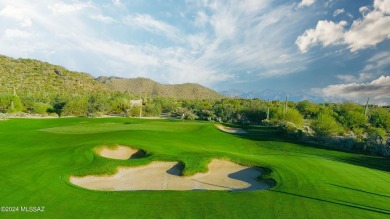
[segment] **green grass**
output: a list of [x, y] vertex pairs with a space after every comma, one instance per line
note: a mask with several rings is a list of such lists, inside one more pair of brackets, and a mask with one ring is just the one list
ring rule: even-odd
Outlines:
[[[285, 141], [277, 136], [274, 129], [261, 127], [249, 128], [250, 134], [234, 135], [221, 132], [211, 123], [167, 120], [143, 120], [119, 118], [96, 119], [74, 118], [64, 119], [12, 119], [0, 122], [0, 206], [45, 206], [45, 213], [32, 213], [20, 212], [12, 213], [0, 212], [0, 218], [138, 218], [386, 218], [390, 217], [390, 159], [335, 151]], [[224, 158], [244, 164], [253, 164], [271, 169], [272, 173], [267, 176], [276, 180], [277, 185], [269, 190], [245, 192], [207, 191], [146, 191], [114, 192], [92, 191], [72, 186], [67, 179], [71, 175], [102, 174], [114, 172], [117, 166], [128, 166], [145, 164], [154, 160], [172, 160], [184, 162], [186, 175], [206, 170], [207, 162], [215, 157]], [[122, 144], [146, 150], [150, 154], [145, 158], [126, 161], [108, 159], [94, 156], [93, 149], [101, 145], [113, 145]]]

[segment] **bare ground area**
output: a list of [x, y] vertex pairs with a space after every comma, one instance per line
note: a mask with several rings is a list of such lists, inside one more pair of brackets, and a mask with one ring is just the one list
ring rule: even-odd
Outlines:
[[228, 133], [239, 134], [248, 133], [244, 130], [239, 128], [234, 128], [225, 126], [220, 124], [216, 124], [215, 126], [220, 130]]
[[226, 160], [214, 159], [208, 164], [209, 171], [206, 173], [200, 173], [186, 177], [180, 176], [182, 170], [179, 163], [175, 162], [164, 162], [156, 161], [144, 166], [132, 167], [119, 167], [116, 174], [108, 176], [90, 176], [80, 177], [70, 176], [70, 182], [81, 187], [93, 190], [116, 191], [141, 190], [247, 190], [245, 191], [266, 189], [270, 186], [255, 179], [261, 175], [261, 171], [255, 167], [242, 166]]

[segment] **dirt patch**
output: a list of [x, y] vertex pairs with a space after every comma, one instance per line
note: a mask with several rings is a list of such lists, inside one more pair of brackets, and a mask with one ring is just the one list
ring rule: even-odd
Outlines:
[[208, 165], [209, 171], [206, 173], [200, 173], [186, 177], [180, 176], [182, 169], [180, 164], [176, 162], [164, 162], [156, 161], [144, 166], [132, 167], [119, 167], [116, 174], [109, 176], [100, 176], [70, 177], [70, 182], [81, 187], [94, 190], [115, 191], [142, 190], [246, 190], [244, 191], [267, 189], [268, 185], [255, 179], [261, 175], [261, 171], [255, 167], [247, 167], [223, 160], [215, 159]]
[[220, 130], [228, 133], [239, 134], [247, 133], [248, 132], [244, 130], [239, 128], [235, 128], [224, 126], [220, 124], [216, 124], [215, 126]]
[[126, 146], [122, 146], [120, 145], [113, 148], [105, 147], [98, 148], [96, 152], [97, 152], [97, 154], [103, 157], [114, 159], [126, 160], [132, 158], [138, 158], [143, 157], [145, 156], [145, 152], [142, 150], [131, 148]]

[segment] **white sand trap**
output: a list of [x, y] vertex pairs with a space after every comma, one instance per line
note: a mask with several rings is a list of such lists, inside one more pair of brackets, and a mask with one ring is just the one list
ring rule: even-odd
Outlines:
[[134, 149], [126, 146], [120, 146], [120, 145], [113, 148], [106, 147], [98, 148], [97, 150], [97, 154], [103, 157], [114, 159], [126, 160], [129, 159], [139, 151], [138, 149]]
[[255, 167], [248, 167], [239, 165], [228, 161], [215, 159], [208, 165], [209, 169], [208, 173], [199, 173], [192, 176], [184, 177], [180, 176], [181, 171], [180, 164], [175, 162], [153, 162], [145, 166], [131, 167], [119, 167], [116, 174], [109, 176], [90, 176], [80, 177], [70, 176], [70, 182], [81, 187], [94, 190], [115, 191], [140, 190], [248, 190], [260, 190], [270, 188], [267, 184], [260, 182], [256, 178], [262, 174], [259, 169]]
[[216, 124], [215, 126], [222, 131], [229, 133], [238, 134], [248, 133], [244, 130], [239, 128], [235, 128], [224, 126], [220, 124]]

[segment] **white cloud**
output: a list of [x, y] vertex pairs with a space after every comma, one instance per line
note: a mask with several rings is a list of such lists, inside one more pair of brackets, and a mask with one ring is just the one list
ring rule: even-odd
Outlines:
[[91, 3], [80, 3], [68, 4], [64, 3], [60, 2], [62, 3], [58, 3], [51, 5], [48, 6], [48, 7], [52, 12], [61, 14], [62, 13], [70, 13], [78, 11], [92, 6]]
[[208, 23], [209, 19], [208, 15], [203, 11], [198, 11], [194, 22], [195, 26], [199, 27], [203, 27]]
[[343, 38], [344, 32], [344, 28], [348, 22], [342, 21], [338, 23], [333, 23], [332, 21], [322, 20], [317, 23], [316, 29], [312, 29], [306, 30], [304, 34], [298, 37], [295, 43], [303, 53], [307, 52], [309, 48], [318, 44], [322, 44], [325, 47], [332, 44], [341, 44]]
[[105, 16], [100, 14], [95, 14], [97, 15], [91, 15], [90, 18], [101, 22], [104, 23], [108, 24], [113, 23], [115, 22], [115, 18], [114, 20], [113, 18], [109, 16]]
[[315, 2], [315, 0], [303, 0], [299, 3], [298, 8], [306, 7], [304, 6], [310, 6], [314, 4]]
[[370, 12], [370, 10], [367, 6], [363, 6], [359, 8], [359, 12], [363, 15], [365, 15]]
[[122, 4], [121, 0], [112, 0], [113, 4], [118, 7], [122, 5]]
[[190, 46], [192, 49], [194, 53], [198, 54], [199, 51], [204, 49], [207, 45], [209, 42], [208, 38], [207, 40], [207, 36], [205, 33], [201, 33], [199, 34], [187, 35], [186, 38], [187, 42]]
[[[117, 6], [124, 6], [124, 2], [114, 1], [109, 4], [99, 5], [94, 2], [46, 0], [31, 1], [27, 0], [0, 0], [0, 19], [8, 19], [0, 24], [0, 42], [3, 54], [15, 57], [29, 57], [64, 66], [73, 70], [88, 72], [95, 76], [104, 75], [112, 75], [126, 77], [148, 77], [163, 83], [175, 83], [192, 82], [210, 86], [220, 82], [232, 83], [236, 80], [257, 80], [263, 78], [292, 74], [305, 68], [308, 57], [297, 52], [291, 44], [303, 22], [314, 16], [305, 10], [296, 10], [296, 4], [290, 2], [277, 4], [270, 0], [245, 0], [241, 1], [231, 0], [211, 0], [195, 1], [193, 7], [177, 4], [185, 8], [168, 18], [164, 17], [165, 11], [151, 15], [131, 13], [132, 9], [118, 10]], [[31, 20], [31, 26], [20, 26], [24, 21]], [[105, 23], [116, 25], [97, 25], [92, 19]], [[250, 79], [241, 73], [251, 71]], [[178, 18], [181, 13], [185, 14], [184, 18]], [[51, 5], [43, 8], [42, 5]], [[191, 14], [192, 20], [188, 20]], [[166, 39], [170, 40], [167, 44]]]
[[372, 11], [365, 16], [361, 19], [355, 20], [352, 25], [349, 31], [345, 35], [345, 41], [349, 46], [350, 50], [353, 52], [358, 50], [367, 48], [375, 45], [381, 42], [386, 39], [390, 39], [390, 16], [385, 16], [382, 12], [378, 11]]
[[126, 25], [137, 28], [144, 29], [155, 34], [161, 35], [173, 40], [181, 39], [180, 32], [178, 29], [171, 25], [162, 21], [156, 19], [151, 16], [152, 15], [146, 14], [137, 14], [135, 15], [129, 15], [124, 18], [123, 21]]
[[208, 86], [218, 82], [225, 81], [229, 79], [232, 79], [232, 75], [220, 72], [211, 69], [204, 66], [200, 63], [191, 59], [185, 58], [181, 60], [175, 59], [166, 59], [163, 64], [167, 66], [170, 70], [167, 75], [168, 77], [167, 79], [168, 83], [185, 83], [189, 81], [200, 83]]
[[375, 0], [374, 3], [374, 8], [375, 8], [382, 12], [386, 14], [390, 14], [390, 1], [388, 0]]
[[360, 83], [365, 82], [373, 78], [374, 76], [373, 74], [367, 73], [361, 73], [357, 76], [351, 75], [337, 75], [337, 78], [347, 83]]
[[385, 69], [390, 66], [390, 52], [388, 51], [383, 51], [375, 54], [370, 58], [366, 61], [365, 65], [362, 69], [358, 75], [337, 75], [336, 77], [341, 80], [345, 83], [362, 83], [367, 82], [379, 76], [380, 75], [386, 75]]
[[333, 14], [333, 17], [335, 17], [345, 12], [344, 8], [340, 8], [342, 9], [336, 9]]
[[375, 104], [379, 104], [390, 105], [390, 76], [380, 76], [379, 78], [367, 83], [356, 83], [340, 84], [330, 85], [324, 88], [320, 89], [320, 90], [324, 96], [339, 97], [358, 102], [363, 103], [369, 96], [371, 100], [370, 102]]
[[79, 45], [83, 48], [91, 52], [103, 55], [107, 57], [123, 61], [125, 63], [134, 67], [153, 66], [158, 65], [158, 59], [151, 54], [150, 50], [154, 50], [154, 48], [146, 47], [142, 48], [132, 45], [122, 43], [114, 41], [107, 41], [96, 39], [87, 38], [83, 38], [79, 39], [73, 38], [73, 40], [78, 41]]
[[[390, 13], [389, 5], [390, 0], [374, 0], [374, 10], [372, 11], [366, 6], [360, 8], [359, 10], [362, 14], [364, 18], [355, 20], [348, 31], [344, 31], [345, 21], [341, 21], [337, 27], [332, 21], [318, 21], [316, 30], [310, 29], [305, 31], [305, 33], [297, 38], [296, 43], [301, 51], [306, 53], [309, 48], [318, 44], [318, 42], [322, 42], [323, 46], [335, 45], [344, 43], [347, 44], [351, 52], [352, 52], [374, 46], [383, 41], [390, 38], [390, 16], [387, 15]], [[329, 39], [329, 36], [332, 40], [325, 42], [319, 39]], [[322, 30], [318, 30], [319, 26], [324, 26]]]
[[[223, 3], [213, 1], [211, 5], [207, 9], [211, 11], [211, 19], [210, 26], [213, 28], [214, 34], [207, 37], [208, 41], [207, 45], [199, 57], [202, 63], [213, 68], [221, 69], [234, 75], [241, 72], [251, 71], [257, 78], [274, 77], [291, 74], [303, 69], [305, 61], [302, 56], [296, 56], [294, 49], [290, 44], [290, 40], [294, 37], [297, 28], [302, 22], [304, 18], [302, 10], [295, 10], [295, 5], [282, 5], [278, 7], [272, 7], [272, 1], [256, 1], [256, 10], [250, 10], [254, 3], [250, 1], [243, 1], [240, 6], [236, 1], [231, 1]], [[301, 62], [303, 65], [294, 65], [293, 62]]]
[[[205, 61], [197, 58], [205, 51], [208, 41], [208, 35], [204, 33], [185, 34], [175, 27], [162, 21], [155, 19], [151, 15], [140, 14], [128, 17], [127, 24], [157, 34], [182, 42], [183, 46], [162, 48], [145, 43], [133, 44], [110, 38], [105, 38], [91, 26], [87, 24], [89, 18], [109, 23], [114, 21], [113, 17], [103, 16], [104, 12], [90, 2], [87, 10], [82, 13], [72, 13], [86, 8], [79, 6], [69, 7], [56, 2], [51, 3], [56, 7], [38, 7], [41, 5], [22, 0], [16, 3], [10, 2], [7, 10], [3, 10], [0, 16], [20, 22], [28, 18], [35, 22], [31, 32], [15, 28], [13, 24], [8, 22], [4, 26], [0, 25], [0, 34], [0, 40], [3, 54], [18, 57], [31, 57], [57, 64], [62, 65], [73, 70], [88, 72], [95, 75], [113, 75], [125, 77], [145, 76], [164, 83], [170, 82], [175, 83], [194, 82], [209, 86], [217, 82], [230, 79], [230, 74], [213, 67]], [[40, 35], [32, 34], [34, 29]], [[57, 15], [61, 12], [61, 16]]]
[[23, 38], [28, 38], [32, 36], [32, 33], [30, 32], [18, 29], [6, 29], [5, 31], [4, 38], [8, 39]]
[[233, 38], [237, 31], [236, 22], [236, 17], [228, 16], [225, 17], [224, 15], [222, 16], [214, 16], [211, 20], [211, 24], [212, 24], [214, 28], [215, 34], [217, 37], [226, 39]]
[[368, 60], [363, 70], [363, 71], [367, 72], [368, 71], [380, 71], [385, 67], [386, 67], [390, 66], [390, 52], [388, 51], [384, 51], [374, 55], [369, 59]]
[[334, 0], [329, 0], [325, 2], [324, 7], [327, 9], [331, 8], [333, 6], [334, 2]]
[[[243, 13], [256, 13], [265, 8], [269, 6], [272, 2], [269, 0], [242, 0], [237, 4], [238, 10], [245, 12]], [[234, 5], [231, 7], [235, 7]]]
[[19, 21], [21, 27], [28, 27], [32, 26], [32, 22], [31, 18], [27, 15], [28, 9], [29, 8], [23, 7], [16, 7], [12, 5], [8, 5], [0, 11], [0, 16], [11, 18], [16, 20]]

